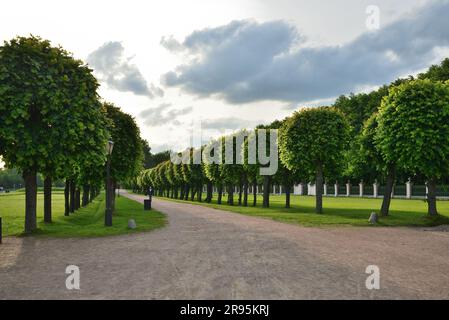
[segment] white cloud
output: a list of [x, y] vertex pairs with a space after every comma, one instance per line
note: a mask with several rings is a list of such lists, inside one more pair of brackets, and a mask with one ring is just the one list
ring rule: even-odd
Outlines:
[[163, 90], [152, 84], [147, 84], [147, 82], [138, 68], [135, 64], [132, 64], [132, 58], [125, 57], [123, 45], [119, 42], [107, 42], [88, 55], [87, 61], [94, 69], [100, 80], [106, 83], [110, 89], [113, 89], [124, 92], [130, 92], [137, 95], [146, 96], [150, 98], [159, 97], [163, 96]]
[[234, 21], [224, 26], [199, 30], [192, 33], [181, 43], [176, 43], [172, 38], [165, 46], [176, 53], [181, 50], [190, 54], [194, 59], [178, 66], [174, 70], [162, 75], [162, 81], [168, 87], [178, 87], [188, 93], [203, 97], [219, 97], [229, 103], [238, 104], [266, 100], [293, 102], [300, 102], [330, 98], [353, 91], [359, 87], [381, 85], [392, 81], [404, 73], [412, 73], [429, 65], [434, 58], [434, 49], [438, 47], [449, 47], [449, 3], [445, 1], [426, 5], [412, 15], [388, 25], [376, 32], [367, 32], [354, 40], [340, 46], [296, 47], [301, 37], [294, 26], [284, 21], [277, 21], [258, 23], [251, 20]]

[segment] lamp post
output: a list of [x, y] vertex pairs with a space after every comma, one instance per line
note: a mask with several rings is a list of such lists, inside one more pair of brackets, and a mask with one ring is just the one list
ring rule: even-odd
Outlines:
[[112, 140], [109, 140], [106, 146], [107, 155], [106, 176], [106, 199], [105, 220], [105, 226], [112, 226], [112, 217], [111, 198], [111, 179], [110, 175], [111, 157], [112, 152], [114, 144]]

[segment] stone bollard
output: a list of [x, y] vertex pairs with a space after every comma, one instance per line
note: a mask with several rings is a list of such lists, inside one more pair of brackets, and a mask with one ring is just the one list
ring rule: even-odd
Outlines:
[[137, 226], [135, 220], [133, 219], [129, 219], [128, 224], [128, 228], [131, 229], [136, 229]]
[[367, 221], [371, 224], [376, 224], [378, 221], [378, 217], [377, 213], [373, 212], [370, 214], [369, 221]]

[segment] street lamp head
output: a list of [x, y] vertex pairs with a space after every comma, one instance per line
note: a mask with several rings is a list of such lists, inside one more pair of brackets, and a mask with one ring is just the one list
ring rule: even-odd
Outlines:
[[114, 143], [111, 139], [109, 140], [108, 141], [108, 142], [106, 146], [106, 150], [108, 155], [111, 155], [112, 153]]

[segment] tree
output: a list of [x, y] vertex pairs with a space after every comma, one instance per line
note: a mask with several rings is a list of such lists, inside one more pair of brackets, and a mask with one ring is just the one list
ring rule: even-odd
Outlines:
[[[56, 164], [65, 164], [77, 151], [77, 141], [81, 140], [86, 132], [85, 128], [90, 126], [90, 122], [84, 124], [80, 117], [80, 111], [87, 110], [92, 96], [96, 96], [96, 89], [98, 85], [90, 70], [80, 61], [75, 59], [67, 52], [59, 47], [52, 47], [50, 42], [36, 37], [19, 37], [3, 44], [0, 50], [0, 124], [1, 147], [4, 160], [7, 166], [19, 169], [23, 174], [26, 191], [25, 232], [29, 233], [36, 229], [37, 225], [36, 216], [36, 201], [37, 193], [36, 176], [38, 171], [44, 173], [47, 177], [55, 173], [48, 169], [57, 169]], [[47, 182], [46, 186], [52, 186]], [[72, 92], [79, 90], [76, 94]]]
[[170, 160], [170, 151], [164, 151], [153, 154], [150, 151], [149, 158], [145, 160], [145, 167], [148, 168], [152, 168], [157, 166], [158, 164], [168, 160]]
[[353, 173], [357, 176], [362, 177], [366, 180], [373, 180], [384, 175], [386, 184], [381, 209], [381, 216], [388, 216], [393, 188], [396, 175], [396, 166], [394, 161], [385, 161], [379, 149], [376, 145], [375, 137], [378, 128], [377, 113], [375, 113], [367, 120], [360, 135], [357, 137], [356, 142], [357, 147], [356, 151], [353, 155], [352, 160]]
[[397, 166], [404, 170], [425, 176], [428, 184], [428, 214], [432, 216], [438, 214], [436, 204], [436, 181], [449, 173], [449, 83], [435, 82], [427, 79], [407, 82], [391, 89], [389, 94], [382, 102], [377, 119], [379, 126], [376, 135], [376, 142], [386, 162], [396, 162]]
[[301, 170], [311, 175], [314, 174], [316, 178], [316, 213], [322, 213], [322, 199], [324, 174], [332, 171], [341, 166], [344, 151], [348, 143], [349, 131], [349, 126], [343, 115], [334, 108], [326, 107], [320, 107], [318, 108], [306, 108], [294, 113], [292, 116], [285, 121], [281, 128], [279, 137], [281, 162], [290, 170], [295, 171]]
[[223, 155], [223, 151], [220, 146], [220, 142], [224, 139], [222, 137], [216, 140], [211, 140], [205, 148], [204, 155], [208, 156], [204, 156], [202, 169], [203, 167], [204, 174], [211, 183], [216, 185], [217, 189], [217, 203], [220, 204], [222, 203], [223, 186], [221, 166]]
[[440, 65], [433, 65], [429, 68], [427, 72], [420, 74], [419, 74], [418, 78], [421, 79], [429, 79], [435, 81], [445, 81], [449, 80], [449, 58], [447, 58], [442, 61]]
[[111, 172], [113, 196], [112, 203], [112, 208], [114, 208], [114, 203], [115, 190], [118, 182], [124, 182], [137, 176], [142, 169], [143, 157], [142, 145], [139, 128], [136, 123], [133, 117], [123, 112], [117, 107], [110, 103], [104, 103], [107, 116], [111, 123], [109, 130], [112, 139], [114, 143], [113, 150], [111, 157]]
[[[290, 209], [290, 202], [291, 188], [295, 182], [300, 181], [298, 173], [289, 170], [282, 162], [278, 164], [278, 169], [276, 173], [273, 178], [275, 182], [283, 187], [286, 195], [285, 200], [285, 207]], [[269, 129], [280, 129], [283, 123], [283, 121], [276, 120], [269, 125]], [[278, 153], [279, 154], [279, 149]]]

